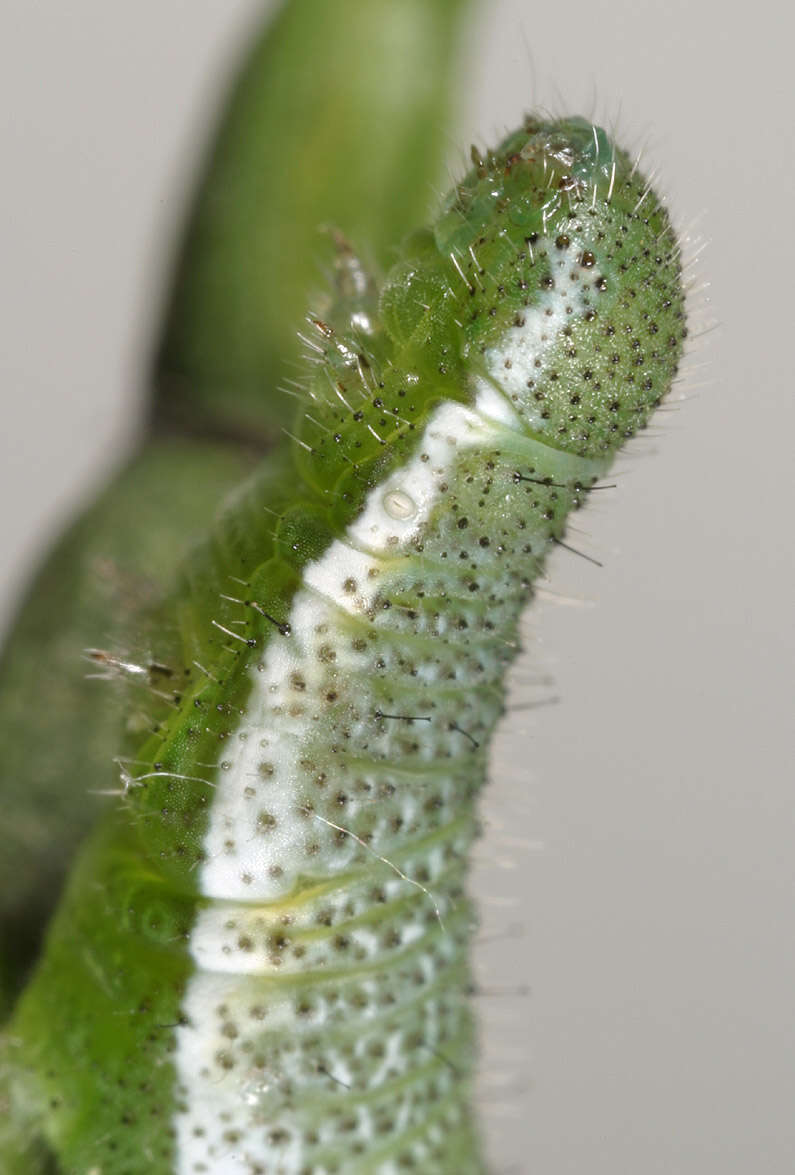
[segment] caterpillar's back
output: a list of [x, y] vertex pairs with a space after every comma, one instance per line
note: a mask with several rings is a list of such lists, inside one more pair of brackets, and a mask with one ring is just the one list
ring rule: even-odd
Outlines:
[[341, 246], [334, 294], [310, 320], [304, 408], [289, 444], [227, 509], [159, 626], [146, 673], [151, 691], [130, 699], [125, 799], [88, 847], [50, 935], [48, 951], [13, 1023], [8, 1065], [20, 1111], [68, 1171], [134, 1175], [143, 1154], [152, 1173], [477, 1172], [484, 1170], [469, 1105], [473, 1053], [466, 946], [473, 921], [464, 880], [488, 742], [502, 708], [505, 669], [515, 655], [518, 618], [547, 552], [623, 442], [644, 426], [675, 375], [686, 330], [678, 251], [666, 213], [646, 182], [600, 129], [578, 119], [551, 123], [530, 119], [493, 152], [473, 155], [473, 169], [450, 195], [434, 224], [410, 238], [379, 292], [346, 245]]

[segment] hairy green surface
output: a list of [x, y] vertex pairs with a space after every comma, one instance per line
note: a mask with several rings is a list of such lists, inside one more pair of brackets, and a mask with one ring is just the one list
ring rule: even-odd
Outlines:
[[[141, 641], [141, 608], [151, 607], [169, 587], [190, 540], [198, 540], [217, 508], [217, 502], [253, 465], [253, 455], [230, 445], [153, 439], [116, 479], [112, 488], [62, 537], [33, 582], [28, 599], [7, 642], [0, 668], [0, 743], [2, 758], [4, 819], [0, 874], [0, 1003], [12, 997], [33, 956], [77, 842], [109, 802], [96, 793], [117, 788], [119, 733], [129, 699], [94, 678], [115, 673], [111, 659], [124, 664]], [[105, 664], [85, 657], [91, 647], [108, 653]]]
[[159, 679], [128, 705], [124, 798], [87, 845], [49, 935], [46, 952], [8, 1030], [4, 1073], [15, 1136], [4, 1153], [46, 1146], [66, 1175], [168, 1175], [423, 1171], [427, 1175], [484, 1172], [471, 1103], [474, 1057], [467, 950], [473, 917], [464, 885], [490, 737], [502, 710], [505, 673], [517, 650], [517, 623], [550, 548], [626, 439], [642, 429], [673, 380], [686, 333], [678, 251], [662, 204], [603, 131], [577, 119], [548, 124], [531, 118], [463, 178], [431, 226], [409, 238], [379, 291], [347, 248], [340, 251], [328, 314], [314, 320], [297, 432], [232, 499], [147, 634]]

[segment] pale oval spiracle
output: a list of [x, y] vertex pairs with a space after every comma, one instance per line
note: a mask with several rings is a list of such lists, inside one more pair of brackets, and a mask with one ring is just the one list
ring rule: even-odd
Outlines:
[[[125, 802], [89, 846], [50, 937], [47, 954], [12, 1026], [19, 1048], [19, 1092], [65, 1172], [137, 1175], [144, 1154], [150, 1175], [398, 1175], [481, 1175], [486, 1169], [471, 1100], [475, 1058], [468, 950], [474, 919], [465, 880], [491, 735], [503, 708], [505, 673], [517, 647], [517, 622], [549, 550], [625, 440], [642, 428], [674, 380], [686, 331], [678, 247], [665, 209], [646, 180], [601, 129], [577, 118], [552, 122], [531, 118], [493, 151], [478, 155], [430, 227], [410, 237], [381, 291], [378, 309], [346, 299], [344, 316], [315, 320], [305, 386], [307, 405], [293, 442], [232, 505], [185, 575], [157, 661], [167, 667], [176, 697], [131, 707], [131, 733]], [[81, 972], [54, 1008], [52, 994], [64, 969]]]
[[383, 496], [383, 505], [386, 512], [390, 517], [396, 520], [406, 521], [415, 517], [418, 509], [417, 504], [411, 496], [402, 489], [393, 489], [387, 491]]

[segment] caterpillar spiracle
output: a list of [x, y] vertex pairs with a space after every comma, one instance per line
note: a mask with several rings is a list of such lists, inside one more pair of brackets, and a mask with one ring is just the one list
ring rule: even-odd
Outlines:
[[478, 154], [429, 227], [411, 235], [379, 289], [349, 248], [341, 246], [328, 305], [309, 319], [302, 411], [291, 436], [235, 497], [187, 568], [152, 651], [162, 677], [145, 702], [130, 694], [123, 797], [84, 849], [8, 1034], [4, 1067], [13, 1110], [59, 1171], [74, 1175], [365, 1175], [469, 1175], [486, 1171], [472, 1100], [474, 1055], [468, 948], [475, 918], [465, 882], [490, 738], [503, 709], [505, 673], [517, 651], [517, 623], [548, 553], [625, 442], [643, 427], [672, 384], [686, 335], [679, 251], [666, 211], [650, 185], [602, 129], [578, 118], [550, 122], [531, 117], [492, 152]]

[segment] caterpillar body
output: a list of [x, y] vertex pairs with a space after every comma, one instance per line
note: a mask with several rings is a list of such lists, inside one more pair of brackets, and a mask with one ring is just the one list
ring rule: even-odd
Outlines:
[[16, 1119], [25, 1123], [28, 1150], [69, 1175], [247, 1175], [415, 1172], [464, 1175], [486, 1171], [471, 1104], [474, 1051], [467, 949], [475, 920], [465, 880], [490, 738], [503, 707], [505, 671], [517, 652], [517, 623], [549, 550], [626, 440], [643, 427], [674, 379], [686, 332], [678, 246], [660, 199], [603, 130], [577, 118], [553, 122], [530, 118], [491, 153], [473, 152], [473, 168], [449, 196], [432, 226], [411, 236], [379, 290], [348, 247], [341, 245], [330, 303], [310, 318], [303, 413], [293, 436], [226, 509], [206, 546], [194, 556], [152, 644], [158, 689], [130, 696], [123, 798], [86, 847], [50, 932], [46, 950], [7, 1035], [3, 1068]]

